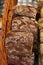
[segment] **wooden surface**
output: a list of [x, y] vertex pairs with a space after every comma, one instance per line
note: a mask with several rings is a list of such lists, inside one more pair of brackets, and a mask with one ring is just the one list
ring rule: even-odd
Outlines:
[[[17, 1], [18, 0], [5, 0], [5, 1], [4, 14], [2, 20], [2, 39], [0, 36], [0, 65], [8, 65], [7, 62], [7, 55], [5, 47], [5, 39], [7, 31], [7, 26], [10, 22], [11, 18], [10, 16], [12, 16], [12, 14], [8, 15], [9, 10], [15, 5], [16, 5]], [[10, 18], [8, 18], [8, 17], [9, 17]], [[8, 20], [9, 19], [9, 22]], [[10, 26], [9, 25], [9, 27], [10, 27]]]
[[2, 43], [2, 38], [0, 36], [0, 65], [7, 65], [6, 54], [5, 48], [3, 44]]
[[[9, 10], [8, 16], [7, 27], [7, 32], [9, 32], [11, 27], [12, 15], [13, 15], [12, 11], [10, 11]], [[12, 0], [10, 6], [10, 10], [13, 10], [11, 9], [17, 4], [18, 0]]]
[[[8, 22], [10, 22], [12, 14], [8, 15], [9, 14], [9, 10], [16, 4], [17, 4], [17, 0], [6, 0], [5, 5], [4, 12], [3, 21], [2, 25], [3, 23], [2, 29], [3, 33], [2, 31], [3, 42], [3, 44], [6, 36], [7, 30], [7, 24], [10, 24]], [[7, 20], [9, 19], [9, 21]], [[9, 18], [8, 18], [8, 17], [9, 17]]]

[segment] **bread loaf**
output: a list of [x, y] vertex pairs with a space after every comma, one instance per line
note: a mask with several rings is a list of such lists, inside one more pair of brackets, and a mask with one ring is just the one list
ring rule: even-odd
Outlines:
[[38, 33], [37, 32], [37, 21], [36, 23], [35, 19], [23, 16], [19, 16], [15, 17], [12, 21], [12, 31], [26, 31], [24, 32], [30, 31], [34, 34]]
[[8, 54], [15, 55], [28, 56], [31, 54], [32, 54], [33, 42], [34, 38], [32, 33], [30, 32], [9, 32], [6, 38], [5, 45], [6, 49], [8, 53]]
[[13, 12], [13, 14], [20, 15], [28, 16], [34, 18], [35, 18], [37, 12], [36, 9], [30, 6], [26, 6], [22, 5], [19, 6], [18, 4], [15, 8], [14, 6], [12, 10]]
[[36, 41], [37, 30], [38, 24], [37, 26], [37, 21], [35, 20], [36, 10], [35, 8], [28, 6], [30, 7], [26, 6], [22, 6], [24, 5], [20, 6], [17, 6], [15, 7], [11, 10], [13, 14], [12, 18], [11, 25], [9, 24], [11, 27], [10, 32], [8, 32], [8, 33], [5, 40], [5, 45], [7, 53], [8, 60], [8, 64], [9, 63], [16, 65], [33, 65], [34, 61], [34, 53], [32, 52], [34, 40]]
[[16, 56], [12, 57], [14, 56], [8, 58], [8, 63], [16, 65], [33, 65], [34, 63], [34, 54], [33, 54], [29, 56], [23, 56], [25, 57], [21, 56]]

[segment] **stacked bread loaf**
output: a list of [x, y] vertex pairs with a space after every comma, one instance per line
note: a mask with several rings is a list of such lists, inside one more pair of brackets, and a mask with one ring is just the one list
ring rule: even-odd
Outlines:
[[41, 65], [43, 65], [43, 6], [41, 9], [41, 18], [39, 19], [39, 23], [40, 35], [40, 55]]
[[16, 65], [33, 65], [34, 61], [34, 53], [32, 52], [33, 46], [33, 42], [35, 45], [34, 40], [37, 38], [35, 38], [37, 34], [37, 28], [38, 26], [36, 20], [35, 22], [36, 10], [37, 9], [27, 6], [20, 5], [22, 6], [17, 6], [12, 9], [13, 15], [11, 25], [11, 31], [7, 33], [6, 39], [5, 42], [5, 46], [7, 51], [8, 63], [10, 63]]
[[43, 65], [43, 18], [40, 18], [39, 23], [40, 35], [40, 56], [41, 64]]

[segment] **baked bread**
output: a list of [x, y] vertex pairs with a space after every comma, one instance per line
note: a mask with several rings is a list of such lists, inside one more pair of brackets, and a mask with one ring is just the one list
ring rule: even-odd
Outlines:
[[[35, 18], [37, 11], [36, 9], [30, 6], [20, 5], [21, 6], [18, 5], [12, 8], [13, 14], [20, 15], [27, 16], [34, 18]], [[14, 16], [15, 16], [16, 15], [14, 15]]]
[[[11, 10], [13, 14], [11, 22], [11, 25], [9, 24], [11, 27], [10, 32], [8, 32], [5, 40], [5, 45], [7, 53], [8, 60], [8, 64], [9, 63], [16, 65], [33, 65], [34, 61], [34, 53], [32, 52], [34, 40], [36, 41], [36, 38], [35, 38], [37, 34], [37, 29], [38, 25], [36, 19], [35, 21], [36, 9], [35, 8], [28, 6], [30, 7], [26, 6], [22, 6], [24, 5], [20, 6], [17, 6], [15, 7]], [[8, 26], [8, 28], [9, 28], [9, 27]]]

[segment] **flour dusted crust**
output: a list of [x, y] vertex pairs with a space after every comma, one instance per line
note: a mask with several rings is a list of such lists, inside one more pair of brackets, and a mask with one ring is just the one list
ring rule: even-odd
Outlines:
[[11, 26], [10, 32], [8, 32], [8, 33], [5, 40], [5, 45], [7, 53], [8, 63], [10, 63], [16, 65], [33, 65], [34, 61], [34, 53], [32, 52], [33, 46], [34, 41], [36, 44], [35, 40], [36, 42], [36, 36], [37, 38], [36, 34], [37, 36], [37, 29], [38, 25], [36, 19], [35, 21], [36, 12], [37, 12], [35, 8], [28, 6], [21, 5], [19, 6], [15, 6], [11, 11], [13, 15], [11, 20], [10, 23], [9, 25], [9, 23], [8, 21], [9, 26], [8, 24], [8, 29], [10, 25]]
[[30, 6], [26, 6], [22, 5], [19, 6], [18, 4], [15, 8], [14, 6], [13, 9], [12, 9], [14, 14], [23, 15], [35, 18], [37, 12], [36, 9]]
[[30, 31], [34, 33], [35, 35], [37, 33], [37, 29], [38, 25], [37, 26], [37, 21], [35, 21], [35, 19], [23, 16], [19, 16], [15, 17], [12, 21], [12, 31], [26, 31], [24, 32], [29, 31]]
[[[34, 54], [32, 53], [33, 43], [34, 38], [32, 33], [30, 32], [9, 32], [7, 35], [5, 42], [5, 45], [8, 56], [8, 64], [10, 62], [10, 63], [14, 64], [13, 63], [17, 65], [20, 64], [25, 65], [23, 64], [27, 65], [30, 64], [28, 65], [32, 65], [34, 62]], [[10, 58], [10, 61], [9, 60]], [[11, 62], [11, 61], [12, 61], [13, 62]]]
[[32, 52], [33, 44], [33, 38], [34, 40], [33, 35], [31, 32], [12, 32], [8, 33], [8, 34], [6, 38], [6, 40], [5, 44], [6, 42], [5, 46], [8, 52], [8, 54], [17, 55], [25, 56], [29, 56]]
[[15, 56], [14, 55], [13, 60], [11, 56], [8, 60], [8, 64], [10, 61], [11, 64], [22, 65], [33, 65], [34, 63], [34, 54], [30, 55], [32, 56], [24, 56], [26, 57], [20, 56]]

